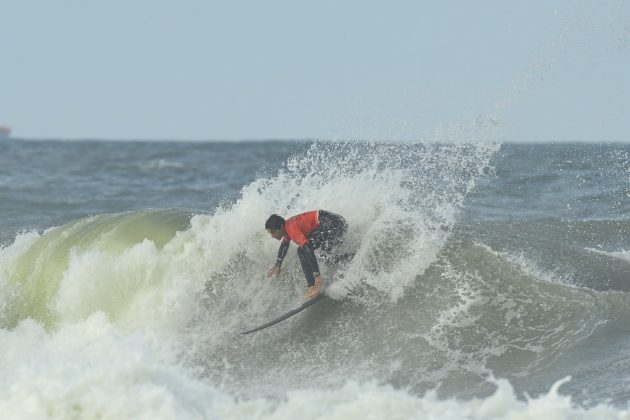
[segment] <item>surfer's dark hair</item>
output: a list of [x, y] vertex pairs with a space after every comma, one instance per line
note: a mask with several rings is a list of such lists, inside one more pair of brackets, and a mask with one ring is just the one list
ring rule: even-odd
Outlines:
[[267, 220], [265, 224], [265, 229], [270, 229], [277, 230], [281, 228], [285, 225], [285, 219], [280, 216], [276, 214], [272, 214]]

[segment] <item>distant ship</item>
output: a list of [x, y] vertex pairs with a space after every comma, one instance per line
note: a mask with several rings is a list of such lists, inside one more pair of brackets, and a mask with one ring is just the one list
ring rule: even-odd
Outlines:
[[11, 131], [12, 131], [10, 127], [0, 125], [0, 139], [7, 139], [10, 137]]

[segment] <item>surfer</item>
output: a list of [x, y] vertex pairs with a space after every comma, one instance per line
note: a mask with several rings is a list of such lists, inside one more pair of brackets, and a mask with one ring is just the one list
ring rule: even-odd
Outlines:
[[285, 219], [276, 214], [270, 215], [265, 224], [265, 228], [272, 237], [281, 241], [276, 262], [273, 268], [268, 272], [268, 277], [277, 276], [280, 272], [283, 260], [287, 253], [291, 240], [299, 245], [297, 252], [308, 286], [304, 296], [305, 301], [317, 295], [324, 285], [315, 254], [315, 249], [321, 249], [325, 254], [325, 260], [332, 263], [336, 263], [347, 260], [353, 256], [349, 254], [338, 255], [334, 253], [343, 240], [344, 235], [347, 229], [347, 223], [343, 217], [334, 213], [323, 210], [313, 210]]

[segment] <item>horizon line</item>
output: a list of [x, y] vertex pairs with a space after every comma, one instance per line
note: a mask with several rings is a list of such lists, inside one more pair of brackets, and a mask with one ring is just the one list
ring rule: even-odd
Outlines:
[[[424, 142], [420, 139], [415, 140], [403, 139], [377, 139], [355, 138], [327, 138], [307, 137], [285, 138], [261, 137], [263, 138], [243, 138], [221, 139], [217, 138], [197, 139], [179, 139], [157, 138], [124, 139], [124, 138], [111, 139], [100, 137], [73, 137], [69, 138], [53, 137], [16, 137], [12, 136], [2, 141], [35, 141], [66, 142], [116, 142], [127, 143], [131, 142], [160, 143], [238, 143], [271, 142], [310, 142], [319, 141], [332, 142], [337, 141], [360, 142], [372, 142], [405, 143]], [[519, 144], [551, 144], [558, 143], [607, 144], [621, 144], [630, 143], [630, 139], [626, 140], [614, 139], [600, 139], [596, 140], [588, 139], [548, 139], [544, 140], [538, 139], [531, 140], [513, 139], [500, 139], [500, 143]]]

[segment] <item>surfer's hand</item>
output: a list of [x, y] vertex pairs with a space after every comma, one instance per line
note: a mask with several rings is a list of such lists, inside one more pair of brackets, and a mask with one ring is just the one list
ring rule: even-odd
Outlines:
[[278, 276], [282, 267], [275, 265], [268, 273], [267, 277], [269, 278], [274, 276]]

